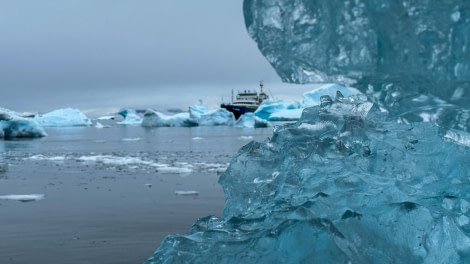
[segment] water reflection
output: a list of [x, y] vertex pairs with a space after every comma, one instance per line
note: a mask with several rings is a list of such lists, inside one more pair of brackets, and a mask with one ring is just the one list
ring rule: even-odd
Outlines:
[[0, 139], [0, 179], [2, 179], [6, 178], [5, 172], [6, 172], [8, 168], [5, 156], [6, 155], [4, 141], [1, 141]]

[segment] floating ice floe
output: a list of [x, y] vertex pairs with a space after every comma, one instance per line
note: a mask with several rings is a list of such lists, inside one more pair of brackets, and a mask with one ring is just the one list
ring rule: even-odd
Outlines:
[[186, 196], [195, 196], [199, 195], [199, 192], [194, 190], [177, 190], [176, 192], [175, 190], [175, 195]]
[[122, 141], [138, 141], [142, 139], [139, 137], [135, 137], [137, 138], [122, 138]]
[[62, 109], [58, 109], [45, 114], [39, 115], [33, 118], [36, 122], [42, 126], [47, 127], [57, 127], [80, 126], [88, 126], [92, 125], [91, 120], [84, 115], [80, 110], [71, 108], [66, 108]]
[[94, 127], [98, 129], [107, 128], [111, 127], [108, 125], [104, 125], [99, 122], [96, 122]]
[[158, 162], [141, 157], [128, 156], [108, 155], [105, 154], [101, 155], [88, 155], [76, 156], [68, 154], [69, 155], [53, 155], [49, 156], [40, 154], [25, 158], [26, 160], [47, 161], [54, 162], [59, 164], [68, 161], [77, 161], [81, 162], [85, 165], [96, 164], [96, 165], [103, 164], [110, 168], [117, 167], [125, 167], [129, 169], [139, 169], [149, 171], [156, 171], [160, 173], [179, 174], [186, 174], [191, 173], [194, 171], [201, 171], [221, 173], [226, 170], [228, 164], [201, 162], [190, 163], [176, 160], [168, 163], [164, 163]]
[[56, 161], [64, 161], [66, 160], [66, 156], [47, 156], [40, 154], [38, 154], [36, 155], [31, 156], [27, 159], [34, 160], [39, 160]]
[[25, 118], [20, 116], [20, 114], [8, 109], [2, 108], [0, 106], [0, 138], [30, 137], [41, 137], [48, 136], [44, 130], [37, 122], [30, 118]]
[[13, 194], [11, 195], [0, 195], [0, 200], [14, 200], [24, 202], [29, 202], [43, 199], [46, 196], [43, 194], [31, 194], [21, 195]]

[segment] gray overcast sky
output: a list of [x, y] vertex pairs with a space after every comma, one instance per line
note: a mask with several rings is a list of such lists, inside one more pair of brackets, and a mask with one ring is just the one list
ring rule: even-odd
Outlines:
[[272, 82], [272, 88], [279, 87], [280, 79], [258, 50], [254, 41], [249, 38], [244, 25], [241, 0], [222, 1], [218, 0], [79, 0], [0, 0], [0, 106], [19, 111], [48, 111], [65, 107], [76, 107], [85, 112], [97, 108], [117, 109], [127, 107], [178, 107], [183, 108], [196, 103], [200, 99], [217, 106], [223, 96], [229, 97], [232, 89], [257, 88], [257, 81], [263, 79], [268, 86]]

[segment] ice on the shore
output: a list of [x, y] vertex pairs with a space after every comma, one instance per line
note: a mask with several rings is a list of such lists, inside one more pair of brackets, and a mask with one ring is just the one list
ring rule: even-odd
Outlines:
[[20, 195], [16, 194], [12, 194], [10, 195], [0, 195], [0, 200], [12, 200], [24, 202], [28, 202], [40, 200], [44, 198], [46, 196], [43, 194], [22, 194]]
[[39, 137], [43, 137], [48, 135], [43, 128], [35, 121], [33, 119], [20, 116], [20, 114], [11, 110], [0, 107], [0, 138], [32, 137], [30, 138]]
[[120, 115], [124, 118], [124, 120], [116, 123], [119, 123], [117, 124], [130, 125], [140, 125], [142, 122], [142, 118], [137, 114], [136, 110], [132, 109], [124, 109], [117, 113]]
[[46, 127], [57, 127], [80, 126], [88, 126], [92, 125], [91, 120], [83, 114], [80, 110], [71, 108], [65, 108], [63, 109], [59, 109], [49, 112], [45, 114], [35, 116], [33, 119], [35, 121], [40, 125]]

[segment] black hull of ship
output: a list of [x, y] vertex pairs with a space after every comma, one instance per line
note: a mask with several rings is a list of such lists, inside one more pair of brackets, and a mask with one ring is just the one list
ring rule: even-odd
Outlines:
[[257, 108], [258, 107], [254, 107], [236, 106], [228, 104], [223, 104], [222, 103], [221, 108], [224, 108], [230, 112], [232, 112], [237, 120], [238, 120], [240, 116], [246, 113], [251, 112], [255, 112]]

